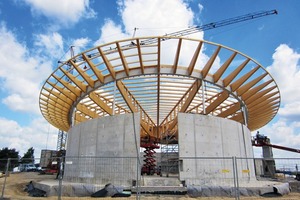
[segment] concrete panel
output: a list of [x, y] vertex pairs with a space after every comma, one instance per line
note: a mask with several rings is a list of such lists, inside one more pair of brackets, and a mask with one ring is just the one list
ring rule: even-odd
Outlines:
[[226, 184], [234, 183], [233, 180], [234, 176], [233, 161], [234, 161], [233, 157], [239, 157], [236, 161], [238, 176], [241, 181], [246, 181], [255, 180], [255, 176], [254, 163], [253, 159], [244, 159], [247, 158], [253, 158], [253, 149], [251, 145], [251, 135], [249, 129], [245, 126], [234, 121], [213, 116], [179, 113], [178, 118], [179, 156], [181, 160], [180, 163], [180, 170], [179, 174], [180, 180], [192, 185], [220, 185], [222, 181]]
[[65, 171], [64, 181], [79, 182], [93, 184], [104, 184], [111, 183], [117, 185], [130, 186], [137, 175], [137, 149], [139, 152], [140, 140], [140, 118], [139, 114], [124, 114], [99, 118], [87, 121], [71, 128], [68, 134]]

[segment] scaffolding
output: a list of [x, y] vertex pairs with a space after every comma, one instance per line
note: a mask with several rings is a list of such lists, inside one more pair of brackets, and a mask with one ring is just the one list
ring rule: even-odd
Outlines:
[[67, 150], [65, 149], [66, 147], [66, 143], [67, 135], [64, 131], [60, 130], [58, 132], [57, 147], [57, 151], [63, 150]]

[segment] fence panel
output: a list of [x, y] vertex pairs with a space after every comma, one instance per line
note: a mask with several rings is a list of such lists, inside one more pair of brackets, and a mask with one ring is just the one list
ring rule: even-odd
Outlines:
[[[8, 166], [7, 159], [0, 160], [1, 172], [9, 171], [7, 178], [3, 172], [0, 184], [1, 198], [6, 197], [13, 199], [21, 199], [20, 195], [29, 196], [27, 192], [19, 193], [13, 193], [9, 187], [16, 185], [24, 187], [31, 181], [39, 183], [39, 188], [46, 190], [48, 195], [57, 197], [59, 199], [69, 199], [75, 196], [79, 196], [79, 199], [88, 199], [92, 193], [102, 189], [106, 184], [110, 183], [116, 187], [119, 191], [130, 190], [134, 187], [137, 192], [141, 186], [141, 166], [136, 157], [68, 157], [64, 158], [57, 158], [52, 164], [54, 171], [49, 171], [45, 174], [37, 167], [41, 159], [29, 160], [23, 163], [16, 159], [10, 159]], [[231, 187], [233, 195], [238, 199], [243, 187], [248, 186], [250, 182], [255, 184], [257, 180], [277, 180], [282, 182], [286, 182], [296, 178], [300, 167], [300, 158], [271, 158], [267, 159], [257, 158], [238, 158], [232, 157], [222, 158], [190, 157], [178, 158], [178, 174], [174, 174], [171, 178], [177, 177], [186, 186], [190, 185], [197, 186], [212, 186]], [[64, 165], [61, 181], [55, 171], [60, 163]], [[31, 169], [33, 163], [36, 168]], [[169, 178], [164, 176], [160, 178]]]
[[132, 185], [135, 185], [140, 179], [140, 171], [137, 167], [137, 158], [131, 157], [80, 157], [82, 158], [74, 157], [66, 157], [64, 169], [65, 169], [64, 176], [62, 184], [62, 195], [73, 196], [80, 196], [89, 195], [103, 188], [107, 184], [111, 184], [119, 188], [121, 191], [125, 189], [130, 189]]
[[232, 158], [208, 158], [204, 157], [198, 158], [194, 158], [180, 158], [179, 171], [179, 176], [180, 180], [184, 180], [186, 185], [209, 185], [213, 186], [217, 185], [230, 186], [234, 186], [234, 167]]

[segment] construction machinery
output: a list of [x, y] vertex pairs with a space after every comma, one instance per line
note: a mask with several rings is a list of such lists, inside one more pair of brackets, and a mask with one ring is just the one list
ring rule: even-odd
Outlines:
[[259, 132], [258, 131], [255, 137], [253, 137], [252, 142], [252, 146], [260, 147], [269, 146], [267, 147], [272, 147], [274, 148], [283, 150], [297, 153], [300, 153], [300, 149], [297, 149], [283, 146], [271, 144], [270, 141], [270, 139], [266, 136], [259, 134]]
[[[298, 153], [300, 153], [300, 149], [298, 149], [287, 147], [284, 146], [271, 144], [270, 140], [271, 139], [266, 136], [259, 134], [259, 132], [257, 132], [256, 137], [255, 135], [252, 139], [252, 146], [261, 147], [262, 147], [263, 151], [264, 162], [263, 164], [265, 172], [265, 174], [269, 175], [270, 176], [274, 176], [276, 171], [275, 162], [274, 158], [273, 160], [272, 148], [274, 148], [287, 151]], [[300, 181], [300, 175], [297, 169], [296, 177], [295, 179], [299, 181]]]

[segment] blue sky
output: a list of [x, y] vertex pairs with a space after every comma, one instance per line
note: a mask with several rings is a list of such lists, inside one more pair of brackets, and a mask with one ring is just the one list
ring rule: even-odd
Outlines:
[[[218, 0], [123, 0], [114, 1], [97, 0], [11, 0], [9, 1], [0, 1], [0, 85], [0, 148], [5, 147], [15, 148], [20, 151], [21, 156], [32, 145], [36, 150], [36, 157], [39, 157], [41, 148], [56, 149], [57, 130], [46, 122], [39, 111], [38, 98], [43, 83], [54, 69], [58, 66], [57, 61], [66, 59], [70, 56], [69, 47], [74, 44], [75, 54], [100, 44], [124, 38], [132, 37], [134, 28], [138, 28], [134, 36], [161, 35], [187, 28], [193, 25], [200, 25], [254, 12], [276, 9], [279, 14], [206, 31], [189, 37], [195, 37], [225, 45], [244, 53], [260, 63], [271, 73], [280, 88], [281, 94], [281, 108], [273, 121], [259, 131], [263, 134], [269, 136], [274, 144], [283, 145], [300, 149], [300, 86], [300, 69], [299, 65], [300, 53], [299, 27], [300, 15], [300, 1], [296, 0], [283, 1], [265, 0], [228, 0], [224, 1]], [[274, 150], [274, 156], [279, 157], [298, 157], [298, 154], [278, 150]], [[258, 158], [261, 152], [256, 148], [255, 154]]]

